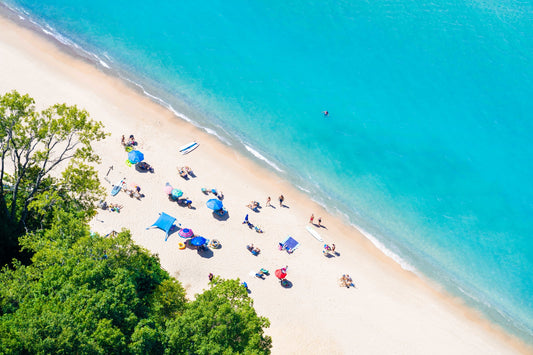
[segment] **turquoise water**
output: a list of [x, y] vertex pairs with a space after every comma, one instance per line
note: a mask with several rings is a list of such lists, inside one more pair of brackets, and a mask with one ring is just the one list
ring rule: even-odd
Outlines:
[[533, 342], [533, 168], [533, 25], [533, 6], [531, 2], [505, 1], [344, 1], [294, 1], [279, 3], [219, 2], [167, 2], [123, 1], [11, 0], [25, 21], [30, 18], [44, 29], [103, 68], [141, 85], [145, 91], [187, 118], [287, 178], [319, 202], [366, 231], [369, 237], [402, 265], [434, 279], [528, 342]]

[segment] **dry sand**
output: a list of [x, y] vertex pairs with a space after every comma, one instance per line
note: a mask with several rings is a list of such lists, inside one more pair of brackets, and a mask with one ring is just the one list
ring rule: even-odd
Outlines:
[[[108, 195], [107, 202], [123, 204], [121, 213], [101, 211], [91, 224], [93, 230], [103, 234], [123, 228], [131, 229], [135, 241], [160, 257], [162, 266], [183, 283], [190, 297], [206, 288], [210, 271], [225, 278], [237, 278], [248, 283], [257, 313], [270, 319], [271, 327], [265, 331], [273, 337], [273, 354], [511, 354], [532, 352], [529, 348], [432, 284], [405, 270], [385, 256], [356, 230], [328, 213], [275, 174], [257, 165], [204, 132], [181, 120], [119, 80], [104, 74], [91, 64], [67, 54], [51, 41], [0, 16], [0, 94], [14, 89], [34, 96], [40, 108], [60, 101], [86, 108], [94, 119], [102, 121], [111, 135], [104, 143], [94, 144], [102, 159], [98, 172], [108, 192], [112, 186], [104, 178], [112, 165], [108, 178], [113, 183], [126, 176], [126, 182], [139, 184], [145, 197], [138, 201], [121, 192], [115, 198]], [[162, 230], [147, 229], [157, 218], [159, 212], [165, 212], [177, 218], [177, 222], [203, 236], [220, 240], [222, 247], [202, 256], [192, 249], [178, 250], [179, 237], [175, 232], [165, 242]], [[146, 159], [155, 169], [155, 174], [139, 173], [124, 164], [127, 156], [120, 142], [122, 135], [134, 134]], [[228, 220], [216, 220], [205, 204], [210, 197], [201, 192], [202, 187], [220, 189], [224, 194], [224, 204], [229, 212]], [[323, 245], [306, 231], [311, 213], [321, 218], [326, 228], [314, 227], [328, 243], [335, 243], [339, 255], [328, 258], [322, 254]], [[188, 209], [168, 200], [162, 190], [166, 182], [182, 190], [193, 202], [194, 209]], [[278, 249], [278, 245], [289, 234], [302, 244], [292, 255]], [[292, 288], [283, 288], [273, 274], [274, 270], [287, 265]], [[176, 166], [191, 166], [198, 177], [186, 181], [178, 176]], [[194, 140], [200, 142], [200, 147], [188, 155], [179, 155], [177, 147]], [[339, 287], [339, 276], [349, 273], [355, 281], [356, 288]], [[258, 234], [241, 223], [247, 213], [252, 223], [260, 225], [266, 233]], [[263, 281], [253, 275], [262, 266], [273, 273]], [[245, 206], [252, 200], [258, 200], [262, 207], [257, 214]], [[245, 248], [249, 242], [261, 248], [260, 256], [254, 256]], [[286, 207], [280, 207], [277, 197], [284, 194]], [[273, 207], [265, 207], [266, 197], [271, 196]]]

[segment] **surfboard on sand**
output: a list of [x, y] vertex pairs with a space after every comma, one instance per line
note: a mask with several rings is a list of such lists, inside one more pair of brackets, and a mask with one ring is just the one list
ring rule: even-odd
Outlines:
[[114, 196], [118, 194], [118, 191], [119, 193], [121, 189], [123, 184], [123, 180], [120, 180], [120, 182], [116, 184], [114, 184], [111, 191], [111, 195]]
[[192, 151], [198, 147], [200, 145], [196, 142], [191, 142], [179, 148], [179, 152], [183, 154], [186, 154]]
[[316, 231], [309, 226], [306, 227], [306, 228], [311, 235], [318, 240], [318, 241], [323, 242], [323, 240], [322, 238], [317, 231]]

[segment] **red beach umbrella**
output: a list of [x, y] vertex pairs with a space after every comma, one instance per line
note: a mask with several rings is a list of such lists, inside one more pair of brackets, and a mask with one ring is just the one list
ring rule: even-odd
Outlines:
[[275, 272], [275, 276], [279, 278], [280, 280], [285, 278], [287, 275], [287, 274], [284, 269], [277, 269]]

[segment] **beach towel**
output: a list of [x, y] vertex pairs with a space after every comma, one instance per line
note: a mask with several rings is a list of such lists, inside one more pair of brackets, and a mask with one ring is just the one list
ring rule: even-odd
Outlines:
[[286, 249], [288, 253], [292, 253], [300, 244], [296, 240], [289, 236], [282, 242], [283, 249]]

